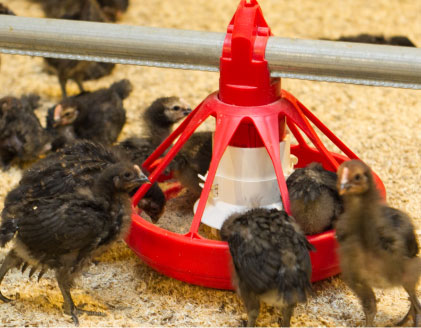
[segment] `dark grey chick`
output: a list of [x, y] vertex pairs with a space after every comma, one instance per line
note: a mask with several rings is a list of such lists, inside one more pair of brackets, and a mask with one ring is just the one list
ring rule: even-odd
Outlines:
[[209, 168], [212, 157], [212, 132], [194, 132], [174, 158], [169, 167], [174, 173], [175, 178], [179, 180], [183, 186], [187, 187], [196, 197], [200, 196], [202, 189], [198, 184], [203, 182], [198, 176], [198, 174], [204, 176]]
[[311, 291], [310, 279], [312, 270], [309, 251], [314, 249], [300, 230], [294, 219], [288, 216], [286, 212], [273, 209], [256, 208], [243, 214], [235, 214], [229, 217], [223, 224], [220, 232], [222, 240], [228, 242], [234, 268], [233, 279], [234, 284], [247, 309], [248, 319], [247, 326], [255, 326], [260, 307], [260, 300], [269, 305], [278, 307], [281, 311], [281, 326], [290, 326], [290, 321], [294, 308], [298, 302], [306, 302], [307, 298]]
[[157, 99], [144, 111], [143, 116], [145, 132], [145, 137], [150, 138], [152, 147], [155, 148], [159, 146], [161, 142], [169, 136], [172, 131], [173, 125], [191, 113], [191, 109], [187, 103], [178, 97], [163, 97]]
[[[6, 200], [9, 209], [19, 205], [24, 199], [29, 198], [51, 197], [56, 194], [60, 194], [72, 192], [80, 187], [92, 187], [99, 173], [107, 167], [122, 162], [132, 162], [125, 155], [115, 151], [115, 150], [93, 142], [82, 140], [49, 155], [45, 158], [37, 162], [24, 172], [18, 187], [8, 193]], [[138, 205], [155, 222], [160, 218], [165, 206], [165, 197], [162, 191], [156, 183], [149, 190]], [[129, 195], [133, 195], [137, 188], [129, 191]]]
[[56, 142], [53, 148], [59, 148], [66, 144], [74, 141], [74, 139], [85, 139], [109, 145], [116, 141], [126, 121], [126, 112], [123, 105], [123, 100], [130, 94], [132, 87], [130, 81], [125, 79], [114, 83], [109, 88], [105, 88], [92, 92], [87, 92], [71, 97], [67, 98], [48, 110], [47, 119], [47, 128], [56, 138]]
[[107, 17], [110, 21], [116, 21], [120, 19], [123, 12], [124, 13], [128, 8], [129, 4], [129, 0], [98, 0], [98, 2], [102, 10]]
[[352, 36], [343, 36], [333, 41], [355, 42], [360, 43], [376, 44], [385, 45], [404, 46], [411, 47], [416, 47], [414, 43], [408, 38], [404, 36], [399, 36], [385, 37], [382, 35], [377, 35], [367, 34], [363, 33], [358, 35]]
[[0, 158], [3, 169], [7, 169], [13, 164], [21, 165], [33, 161], [37, 159], [51, 148], [51, 140], [49, 135], [46, 130], [42, 127], [37, 117], [33, 111], [38, 105], [37, 96], [33, 95], [24, 96], [20, 99], [13, 97], [5, 97], [0, 99]]
[[[110, 74], [114, 68], [116, 64], [107, 63], [51, 58], [45, 58], [45, 61], [52, 70], [54, 71], [58, 78], [62, 92], [63, 99], [67, 97], [66, 86], [68, 80], [74, 80], [77, 84], [81, 92], [84, 92], [82, 81], [95, 80]], [[55, 16], [55, 18], [69, 19], [74, 20], [88, 21], [107, 22], [108, 20], [106, 16], [101, 9], [96, 0], [87, 0], [65, 1], [59, 0], [60, 4], [56, 1], [48, 1], [44, 4], [51, 5], [52, 10], [59, 10], [63, 11], [63, 15]]]
[[408, 294], [411, 305], [407, 315], [397, 325], [405, 323], [412, 316], [417, 327], [421, 324], [421, 305], [416, 295], [416, 287], [421, 271], [421, 261], [417, 256], [419, 248], [411, 218], [404, 213], [382, 203], [370, 169], [366, 164], [357, 160], [353, 160], [342, 163], [338, 170], [338, 190], [344, 201], [344, 211], [340, 216], [336, 226], [337, 239], [339, 243], [339, 256], [342, 273], [344, 280], [360, 299], [366, 317], [366, 326], [373, 326], [374, 319], [376, 312], [376, 298], [372, 288], [384, 288], [398, 286], [402, 286]]
[[325, 170], [320, 163], [314, 162], [303, 168], [298, 168], [289, 176], [286, 182], [289, 193], [291, 213], [305, 234], [310, 235], [320, 233], [332, 227], [332, 224], [337, 218], [343, 209], [342, 201], [337, 191], [336, 186], [337, 177], [336, 173]]
[[12, 11], [6, 6], [1, 3], [0, 4], [0, 15], [14, 15], [16, 14]]
[[52, 18], [66, 18], [82, 20], [97, 21], [109, 21], [114, 22], [120, 17], [122, 12], [126, 11], [128, 6], [128, 0], [34, 0], [32, 1], [40, 3], [46, 16]]
[[[112, 147], [115, 151], [123, 153], [126, 156], [134, 163], [141, 167], [146, 158], [156, 149], [152, 147], [152, 141], [148, 138], [130, 137]], [[166, 199], [162, 189], [155, 182], [140, 201], [138, 206], [148, 214], [153, 223], [157, 223], [162, 214], [163, 214], [166, 203]], [[135, 189], [131, 194], [133, 196], [136, 191]]]
[[[138, 166], [126, 163], [118, 163], [107, 167], [98, 175], [92, 188], [86, 187], [80, 187], [69, 193], [56, 194], [51, 197], [26, 198], [17, 206], [10, 208], [7, 200], [2, 215], [2, 223], [0, 227], [0, 241], [2, 248], [13, 239], [14, 244], [4, 260], [0, 270], [0, 282], [10, 269], [28, 264], [33, 268], [31, 272], [39, 269], [41, 276], [48, 268], [53, 270], [64, 300], [64, 312], [72, 317], [74, 323], [78, 325], [78, 313], [85, 312], [92, 315], [100, 315], [100, 313], [84, 311], [76, 307], [71, 296], [70, 289], [77, 274], [90, 262], [92, 257], [101, 253], [105, 250], [115, 241], [125, 237], [131, 222], [131, 204], [128, 192], [133, 189], [148, 181]], [[0, 294], [0, 298], [6, 302], [11, 300]]]

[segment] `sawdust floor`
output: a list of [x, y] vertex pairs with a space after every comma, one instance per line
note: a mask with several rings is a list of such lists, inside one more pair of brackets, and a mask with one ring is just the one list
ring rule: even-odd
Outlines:
[[[307, 106], [358, 155], [373, 167], [386, 185], [389, 203], [410, 213], [419, 229], [421, 222], [421, 204], [419, 195], [421, 152], [421, 91], [291, 80], [283, 79], [283, 88], [291, 92]], [[122, 241], [101, 257], [99, 263], [88, 268], [77, 281], [73, 293], [76, 304], [85, 303], [87, 309], [105, 312], [105, 317], [80, 316], [80, 326], [238, 326], [246, 317], [241, 303], [234, 292], [209, 289], [191, 285], [164, 276], [147, 267]], [[266, 18], [275, 35], [311, 39], [369, 32], [388, 35], [404, 34], [421, 47], [421, 0], [318, 0], [283, 1], [275, 0], [262, 0], [261, 5]], [[218, 74], [201, 72], [127, 66], [119, 65], [110, 77], [85, 84], [91, 90], [108, 85], [119, 79], [130, 78], [135, 88], [125, 103], [128, 113], [128, 122], [120, 138], [141, 132], [139, 121], [140, 111], [156, 97], [178, 94], [194, 106], [218, 87]], [[236, 8], [238, 0], [171, 0], [131, 0], [131, 6], [121, 22], [127, 24], [215, 31], [224, 31]], [[2, 283], [2, 293], [17, 300], [8, 304], [0, 304], [0, 324], [6, 326], [73, 326], [69, 317], [62, 314], [62, 298], [52, 274], [48, 273], [39, 283], [15, 270], [7, 275]], [[363, 324], [363, 314], [357, 300], [338, 276], [314, 284], [314, 295], [307, 304], [297, 306], [292, 321], [293, 326], [354, 326]], [[45, 73], [41, 58], [2, 55], [2, 64], [0, 74], [0, 96], [37, 92], [42, 98], [42, 109], [37, 112], [42, 117], [48, 107], [59, 100], [60, 90], [56, 78]], [[409, 305], [405, 293], [399, 289], [377, 290], [378, 312], [375, 323], [381, 326], [390, 325], [406, 313]], [[182, 230], [188, 228], [192, 213], [184, 197], [171, 201], [161, 224], [167, 223]], [[19, 15], [39, 17], [44, 16], [38, 6], [27, 0], [2, 0]], [[0, 208], [6, 193], [19, 181], [21, 169], [13, 168], [7, 172], [0, 172]], [[274, 326], [278, 324], [276, 311], [263, 306], [258, 322], [259, 326]], [[69, 83], [71, 93], [77, 93], [76, 85]], [[211, 128], [211, 123], [205, 123], [204, 128]], [[7, 250], [1, 250], [1, 258]]]

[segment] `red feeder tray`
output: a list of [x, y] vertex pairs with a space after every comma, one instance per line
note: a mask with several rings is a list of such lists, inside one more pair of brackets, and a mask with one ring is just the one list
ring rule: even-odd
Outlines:
[[[313, 161], [321, 162], [327, 170], [336, 171], [339, 164], [345, 160], [359, 158], [347, 147], [302, 104], [293, 96], [280, 88], [280, 78], [270, 78], [267, 62], [264, 58], [266, 44], [271, 33], [256, 0], [248, 2], [242, 0], [228, 28], [220, 64], [220, 90], [207, 97], [155, 151], [142, 165], [151, 171], [149, 178], [152, 183], [159, 179], [163, 171], [190, 136], [205, 119], [212, 115], [216, 120], [212, 158], [208, 173], [190, 230], [187, 234], [183, 235], [165, 230], [146, 221], [133, 211], [133, 222], [127, 242], [140, 258], [153, 268], [164, 274], [189, 283], [220, 289], [232, 289], [230, 270], [230, 254], [226, 242], [205, 239], [197, 233], [219, 162], [228, 145], [245, 148], [265, 147], [273, 164], [285, 210], [290, 213], [288, 192], [281, 165], [279, 142], [283, 140], [286, 124], [299, 144], [291, 146], [291, 153], [299, 158], [296, 167], [302, 167]], [[307, 238], [316, 247], [317, 251], [310, 253], [313, 267], [312, 281], [320, 280], [336, 274], [340, 272], [336, 251], [336, 242], [333, 229]], [[331, 140], [346, 156], [339, 155], [328, 151], [315, 132], [310, 122]], [[134, 207], [152, 185], [148, 184], [140, 187], [133, 198]], [[152, 164], [170, 147], [169, 151], [156, 167], [151, 170]], [[385, 196], [384, 186], [375, 174], [377, 185], [383, 196]], [[315, 147], [308, 146], [300, 131], [304, 132]], [[177, 142], [171, 146], [178, 136]]]

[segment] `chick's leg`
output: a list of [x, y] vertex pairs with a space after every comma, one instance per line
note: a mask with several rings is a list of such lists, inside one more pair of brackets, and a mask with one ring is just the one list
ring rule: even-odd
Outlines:
[[280, 319], [279, 323], [281, 327], [290, 327], [290, 320], [294, 310], [295, 306], [295, 304], [290, 305], [286, 306], [285, 307], [281, 309], [281, 314], [282, 318]]
[[397, 325], [403, 325], [409, 318], [411, 315], [413, 318], [413, 325], [418, 328], [421, 324], [421, 305], [416, 294], [415, 290], [415, 285], [411, 286], [413, 287], [406, 287], [405, 285], [405, 289], [408, 293], [411, 304], [410, 308], [408, 312], [405, 316]]
[[240, 291], [240, 295], [243, 301], [247, 311], [248, 319], [246, 326], [249, 327], [255, 327], [256, 320], [259, 314], [260, 308], [260, 302], [256, 295], [253, 292], [249, 291], [247, 287], [241, 284], [240, 285], [239, 287]]
[[77, 327], [79, 325], [78, 314], [83, 313], [90, 315], [100, 316], [104, 316], [104, 313], [100, 312], [93, 311], [89, 311], [76, 307], [73, 301], [70, 293], [70, 289], [73, 283], [73, 278], [71, 274], [67, 271], [63, 269], [64, 270], [56, 270], [56, 277], [57, 281], [64, 300], [63, 309], [65, 313], [71, 316], [74, 323]]
[[[4, 260], [1, 267], [0, 268], [0, 285], [4, 277], [9, 270], [10, 269], [14, 267], [18, 267], [21, 265], [22, 261], [15, 253], [12, 249], [7, 255]], [[0, 292], [0, 299], [4, 302], [8, 302], [12, 301], [12, 300], [6, 297]]]
[[361, 282], [354, 281], [348, 284], [358, 297], [359, 298], [365, 314], [366, 322], [366, 327], [372, 327], [377, 310], [376, 305], [376, 300], [375, 295], [371, 287]]

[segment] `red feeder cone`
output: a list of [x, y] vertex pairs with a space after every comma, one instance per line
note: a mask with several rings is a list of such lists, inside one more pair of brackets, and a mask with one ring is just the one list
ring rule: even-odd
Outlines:
[[[291, 153], [298, 157], [297, 167], [302, 167], [313, 161], [321, 162], [325, 168], [335, 171], [341, 162], [350, 158], [354, 159], [358, 157], [350, 150], [306, 108], [292, 95], [280, 89], [280, 78], [270, 78], [267, 62], [264, 58], [266, 43], [271, 33], [256, 0], [242, 1], [229, 25], [220, 62], [220, 90], [207, 97], [155, 151], [142, 165], [147, 168], [172, 145], [175, 139], [179, 138], [148, 178], [154, 183], [186, 141], [202, 122], [210, 116], [216, 117], [216, 124], [213, 146], [213, 154], [208, 173], [190, 230], [186, 235], [177, 234], [160, 228], [144, 220], [134, 210], [132, 228], [127, 240], [130, 247], [147, 263], [156, 270], [174, 278], [194, 284], [223, 289], [232, 289], [229, 265], [230, 256], [227, 243], [203, 238], [198, 233], [199, 227], [219, 163], [227, 147], [255, 148], [264, 146], [272, 161], [284, 208], [289, 213], [289, 198], [281, 163], [280, 144], [285, 135], [285, 122], [299, 143], [291, 147]], [[317, 250], [311, 253], [313, 269], [312, 281], [320, 280], [340, 272], [335, 250], [336, 246], [333, 230], [307, 237]], [[321, 130], [347, 157], [329, 152], [322, 143], [309, 122]], [[134, 207], [147, 191], [151, 184], [141, 186], [133, 198]], [[300, 131], [306, 135], [316, 148], [308, 146]], [[384, 195], [383, 183], [376, 177], [378, 185]]]

